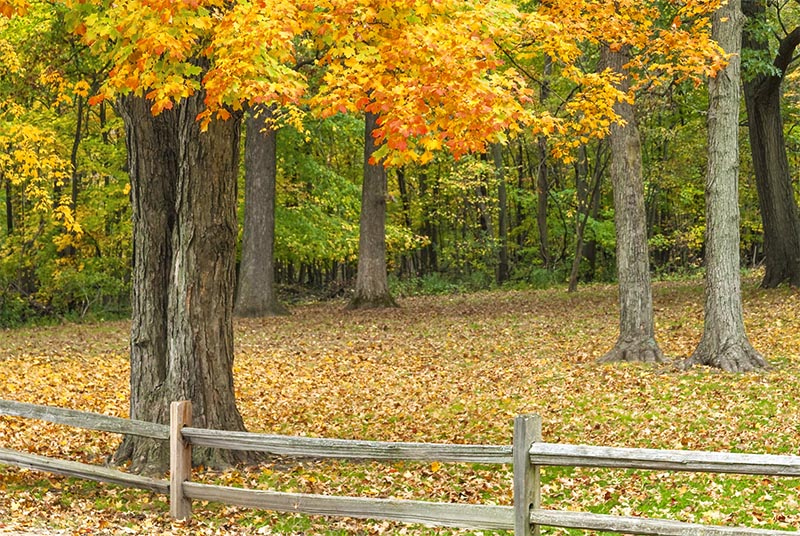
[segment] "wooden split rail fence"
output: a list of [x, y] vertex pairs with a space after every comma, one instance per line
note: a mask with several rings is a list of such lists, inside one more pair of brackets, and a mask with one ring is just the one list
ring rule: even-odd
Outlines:
[[[789, 456], [603, 447], [545, 443], [541, 436], [541, 419], [537, 416], [520, 416], [515, 419], [513, 445], [463, 445], [362, 441], [283, 436], [191, 428], [191, 406], [189, 402], [173, 402], [170, 409], [172, 423], [168, 426], [52, 407], [0, 400], [0, 414], [39, 419], [86, 429], [141, 436], [169, 441], [171, 450], [170, 480], [159, 480], [121, 472], [113, 469], [41, 456], [0, 448], [0, 463], [149, 490], [170, 496], [171, 516], [181, 519], [191, 517], [191, 500], [202, 500], [274, 511], [385, 520], [479, 530], [513, 530], [516, 536], [537, 535], [541, 526], [661, 536], [788, 536], [798, 532], [695, 524], [667, 520], [541, 509], [541, 466], [593, 467], [800, 477], [800, 456]], [[513, 464], [514, 506], [501, 506], [303, 494], [244, 489], [191, 482], [191, 450], [193, 446], [264, 452], [287, 456], [360, 460], [401, 460], [501, 464]]]

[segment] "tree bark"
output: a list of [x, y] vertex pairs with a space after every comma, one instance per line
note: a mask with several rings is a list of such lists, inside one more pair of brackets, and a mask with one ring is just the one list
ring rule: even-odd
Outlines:
[[358, 265], [355, 293], [348, 305], [349, 309], [396, 307], [396, 303], [389, 292], [386, 259], [385, 230], [387, 185], [387, 175], [382, 162], [369, 163], [376, 148], [372, 134], [377, 125], [377, 116], [367, 112], [365, 126], [364, 176], [362, 188]]
[[505, 168], [503, 160], [502, 147], [498, 142], [491, 145], [491, 151], [498, 184], [498, 202], [499, 206], [498, 217], [498, 225], [499, 255], [496, 282], [501, 284], [509, 280], [510, 276], [508, 238], [508, 204], [505, 172]]
[[[610, 173], [612, 181], [614, 196], [620, 317], [620, 334], [615, 346], [601, 358], [602, 362], [621, 361], [662, 362], [665, 358], [655, 339], [653, 303], [649, 266], [642, 166], [641, 144], [633, 104], [621, 102], [614, 107], [625, 124], [613, 124], [609, 138], [611, 157]], [[629, 77], [624, 67], [629, 60], [627, 48], [617, 53], [604, 48], [604, 60], [608, 68], [623, 75], [621, 89], [626, 92], [629, 87]]]
[[[212, 121], [206, 132], [201, 132], [197, 116], [204, 107], [202, 94], [196, 94], [182, 102], [179, 108], [179, 127], [178, 132], [179, 180], [176, 191], [176, 223], [173, 229], [173, 263], [169, 293], [168, 376], [172, 400], [191, 400], [193, 405], [193, 422], [195, 426], [214, 429], [244, 430], [244, 425], [235, 403], [233, 377], [233, 315], [235, 276], [235, 247], [237, 231], [236, 206], [236, 181], [238, 170], [240, 118], [235, 117], [226, 121]], [[194, 449], [195, 462], [218, 468], [248, 458], [231, 451], [213, 451], [206, 449]]]
[[[143, 98], [127, 96], [120, 99], [118, 108], [126, 129], [126, 140], [131, 189], [133, 244], [132, 297], [130, 353], [130, 418], [167, 424], [169, 402], [166, 397], [168, 318], [168, 293], [172, 255], [172, 234], [174, 225], [175, 187], [178, 181], [177, 120], [175, 111], [166, 111], [155, 117], [151, 116], [149, 103]], [[153, 474], [161, 472], [169, 463], [168, 444], [127, 435], [115, 455], [115, 461], [119, 463], [130, 460], [132, 471]]]
[[[800, 44], [800, 26], [781, 39], [773, 65], [777, 72], [769, 75], [761, 74], [744, 82], [744, 91], [748, 120], [749, 137], [764, 234], [765, 273], [761, 286], [772, 289], [785, 282], [795, 286], [800, 285], [800, 220], [794, 195], [784, 135], [784, 124], [781, 109], [781, 86], [795, 50]], [[742, 3], [746, 16], [757, 21], [767, 15], [765, 2], [751, 0]], [[769, 43], [746, 31], [743, 46], [755, 51], [769, 52]]]
[[76, 126], [73, 138], [73, 143], [70, 157], [71, 175], [71, 187], [70, 208], [74, 214], [77, 208], [78, 197], [80, 192], [80, 174], [78, 166], [78, 153], [82, 139], [83, 129], [84, 99], [79, 95], [76, 97], [77, 103], [76, 122]]
[[[550, 185], [548, 160], [549, 156], [549, 151], [546, 137], [540, 136], [537, 141], [539, 161], [537, 173], [537, 224], [539, 240], [540, 257], [545, 268], [550, 268], [552, 261], [550, 250], [548, 227], [548, 202]], [[549, 76], [552, 70], [552, 60], [546, 55], [543, 70], [543, 82], [540, 88], [540, 100], [543, 104], [549, 97], [550, 91]]]
[[[195, 118], [202, 108], [202, 93], [181, 101], [174, 109], [152, 118], [147, 101], [137, 97], [124, 97], [120, 106], [126, 129], [132, 189], [134, 232], [133, 304], [131, 344], [131, 418], [168, 423], [170, 401], [192, 400], [195, 426], [217, 429], [244, 430], [243, 422], [235, 404], [233, 380], [233, 304], [236, 219], [235, 177], [237, 172], [239, 120], [214, 121], [203, 134]], [[132, 460], [132, 470], [145, 473], [161, 473], [168, 467], [168, 444], [128, 436], [114, 457], [117, 462]], [[194, 449], [194, 462], [216, 468], [251, 459], [248, 454], [207, 449]]]
[[741, 293], [739, 245], [738, 167], [739, 163], [738, 130], [740, 95], [740, 56], [743, 19], [740, 0], [730, 0], [716, 11], [712, 19], [712, 36], [729, 56], [728, 66], [709, 81], [708, 144], [708, 165], [706, 185], [706, 267], [704, 330], [699, 346], [685, 364], [689, 366], [700, 364], [735, 372], [741, 372], [766, 367], [766, 361], [751, 345], [745, 333]]
[[275, 290], [274, 265], [275, 214], [277, 165], [276, 158], [276, 132], [270, 121], [271, 113], [269, 106], [256, 106], [247, 119], [247, 133], [245, 143], [245, 194], [243, 240], [235, 312], [237, 316], [257, 317], [284, 315], [289, 311], [278, 301]]

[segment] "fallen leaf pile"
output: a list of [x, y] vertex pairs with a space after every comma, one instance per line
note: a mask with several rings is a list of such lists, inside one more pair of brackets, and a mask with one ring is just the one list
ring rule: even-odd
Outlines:
[[[733, 376], [702, 367], [683, 372], [673, 365], [598, 365], [594, 361], [614, 345], [618, 323], [615, 287], [594, 285], [572, 295], [561, 291], [512, 291], [403, 299], [400, 310], [345, 312], [341, 303], [298, 306], [289, 317], [237, 321], [235, 377], [240, 410], [250, 431], [335, 438], [510, 445], [514, 415], [536, 412], [543, 417], [545, 441], [616, 446], [800, 454], [800, 292], [791, 289], [759, 290], [749, 281], [745, 291], [746, 322], [751, 342], [774, 366], [767, 372]], [[65, 529], [74, 534], [453, 534], [465, 532], [381, 522], [282, 514], [195, 502], [195, 519], [185, 524], [169, 521], [167, 498], [146, 492], [0, 466], [0, 529], [32, 526]], [[543, 499], [547, 508], [666, 518], [705, 523], [790, 529], [800, 526], [799, 479], [587, 469], [546, 468], [543, 479]], [[127, 322], [0, 331], [0, 398], [56, 406], [126, 417], [128, 395]], [[274, 460], [259, 466], [219, 472], [199, 469], [192, 479], [245, 487], [297, 492], [511, 505], [511, 467], [437, 463], [363, 463], [328, 461]], [[34, 421], [0, 417], [0, 447], [102, 465], [113, 452], [120, 437]], [[702, 333], [702, 288], [698, 281], [656, 284], [657, 337], [665, 353], [672, 358], [688, 357]], [[571, 532], [545, 528], [545, 535]]]

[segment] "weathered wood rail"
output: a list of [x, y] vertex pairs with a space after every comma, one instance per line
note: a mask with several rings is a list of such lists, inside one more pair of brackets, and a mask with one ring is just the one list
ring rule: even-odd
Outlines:
[[[187, 402], [174, 402], [170, 408], [171, 422], [169, 426], [52, 407], [0, 400], [0, 415], [39, 419], [80, 428], [114, 433], [135, 435], [170, 441], [171, 451], [170, 481], [147, 478], [104, 467], [51, 458], [0, 448], [0, 463], [149, 490], [170, 496], [171, 516], [178, 518], [189, 518], [192, 500], [214, 501], [232, 505], [278, 511], [384, 520], [481, 530], [513, 530], [516, 536], [538, 535], [541, 526], [661, 536], [785, 536], [799, 533], [790, 531], [704, 525], [667, 520], [541, 509], [541, 468], [545, 466], [594, 467], [800, 477], [800, 457], [692, 451], [619, 448], [545, 443], [541, 436], [541, 419], [537, 416], [520, 416], [515, 419], [513, 445], [460, 445], [340, 440], [209, 430], [191, 427], [191, 405]], [[243, 489], [191, 482], [191, 449], [195, 446], [266, 452], [277, 455], [358, 460], [401, 460], [476, 463], [514, 464], [514, 506], [438, 503], [421, 501], [318, 495]]]

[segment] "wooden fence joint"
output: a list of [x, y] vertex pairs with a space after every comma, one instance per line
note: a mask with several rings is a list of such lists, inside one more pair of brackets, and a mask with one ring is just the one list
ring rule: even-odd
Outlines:
[[192, 407], [190, 401], [171, 402], [170, 409], [170, 516], [175, 519], [184, 520], [191, 518], [191, 499], [186, 496], [184, 492], [183, 483], [191, 479], [191, 444], [183, 436], [181, 432], [183, 427], [192, 426]]
[[520, 415], [515, 418], [514, 425], [513, 448], [513, 483], [515, 536], [538, 536], [540, 532], [539, 526], [530, 524], [531, 509], [540, 509], [541, 496], [540, 467], [530, 463], [530, 452], [532, 444], [542, 441], [542, 421], [539, 415]]

